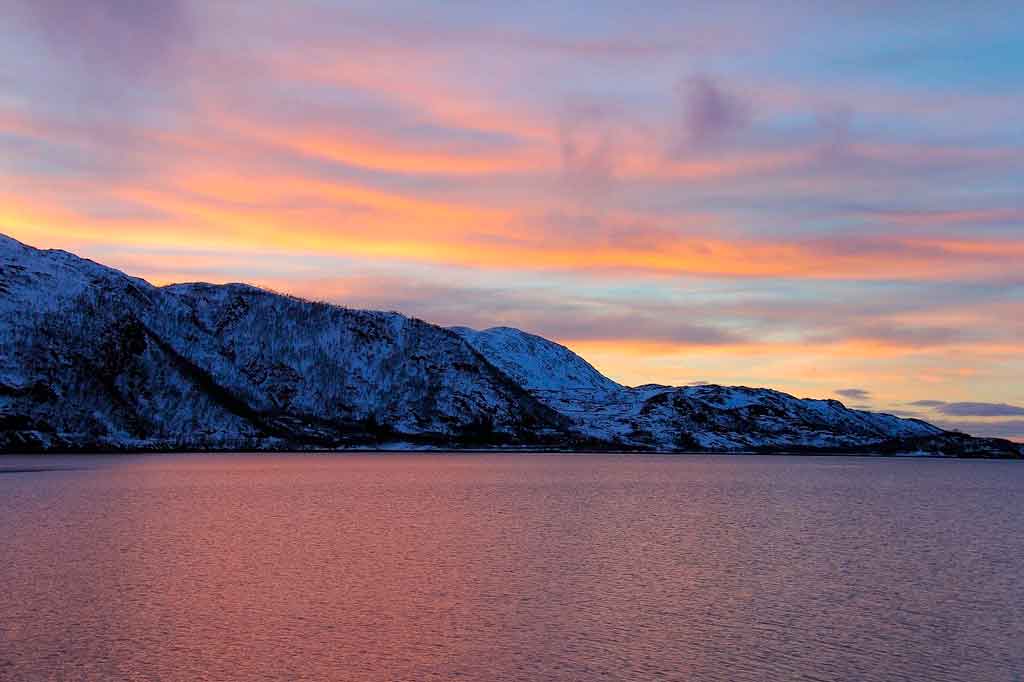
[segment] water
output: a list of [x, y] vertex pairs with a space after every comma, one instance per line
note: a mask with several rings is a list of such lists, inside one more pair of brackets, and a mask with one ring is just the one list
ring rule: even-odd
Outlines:
[[827, 458], [468, 455], [190, 455], [134, 457], [0, 458], [0, 680], [714, 680], [922, 680], [979, 681], [1024, 679], [1024, 464], [1007, 462]]

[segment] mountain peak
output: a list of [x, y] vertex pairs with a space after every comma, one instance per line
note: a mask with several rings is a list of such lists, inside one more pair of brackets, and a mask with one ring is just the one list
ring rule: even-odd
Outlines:
[[451, 331], [457, 333], [492, 363], [527, 389], [533, 391], [575, 391], [579, 390], [610, 391], [621, 389], [621, 385], [603, 375], [585, 360], [567, 347], [539, 336], [512, 327], [498, 326], [479, 331], [466, 327], [451, 327]]

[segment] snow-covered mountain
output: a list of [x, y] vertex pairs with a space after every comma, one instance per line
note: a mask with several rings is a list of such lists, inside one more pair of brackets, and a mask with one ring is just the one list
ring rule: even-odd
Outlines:
[[624, 387], [604, 377], [586, 361], [562, 345], [509, 327], [480, 331], [456, 328], [481, 354], [519, 382], [539, 400], [570, 419], [576, 430], [594, 440], [657, 450], [770, 450], [791, 449], [853, 450], [874, 447], [884, 442], [915, 442], [944, 434], [944, 430], [923, 421], [849, 409], [837, 400], [800, 399], [775, 390], [709, 385], [678, 387], [652, 385]]
[[772, 390], [719, 387], [620, 386], [566, 347], [515, 329], [446, 329], [394, 313], [370, 312], [305, 301], [244, 285], [183, 284], [160, 287], [62, 251], [39, 251], [0, 234], [0, 450], [317, 448], [411, 444], [457, 447], [490, 445], [653, 450], [895, 450], [1019, 456], [1019, 448], [1004, 441], [972, 439], [917, 421], [847, 409], [836, 401], [801, 400]]

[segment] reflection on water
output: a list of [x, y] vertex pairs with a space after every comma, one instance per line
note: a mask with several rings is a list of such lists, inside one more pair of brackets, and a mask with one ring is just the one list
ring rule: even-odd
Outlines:
[[796, 680], [1013, 680], [1024, 675], [1024, 516], [1021, 512], [1024, 467], [1018, 463], [842, 458], [407, 455], [211, 455], [134, 457], [12, 458], [0, 459], [0, 470], [23, 470], [0, 478], [0, 680]]

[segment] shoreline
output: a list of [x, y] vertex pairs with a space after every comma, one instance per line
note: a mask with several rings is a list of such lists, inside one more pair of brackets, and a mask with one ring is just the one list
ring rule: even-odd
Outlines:
[[8, 457], [88, 456], [222, 455], [227, 454], [252, 455], [302, 454], [311, 455], [412, 455], [416, 454], [455, 455], [569, 455], [582, 456], [605, 455], [630, 456], [694, 456], [745, 457], [754, 456], [777, 457], [848, 457], [900, 459], [983, 460], [1015, 461], [1023, 458], [976, 455], [960, 456], [926, 452], [882, 452], [867, 450], [697, 450], [673, 451], [663, 450], [539, 448], [533, 447], [511, 448], [454, 448], [417, 446], [406, 448], [399, 447], [307, 448], [160, 448], [138, 449], [103, 448], [91, 449], [59, 449], [40, 451], [0, 451], [0, 459]]

